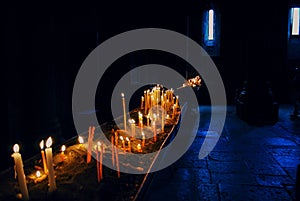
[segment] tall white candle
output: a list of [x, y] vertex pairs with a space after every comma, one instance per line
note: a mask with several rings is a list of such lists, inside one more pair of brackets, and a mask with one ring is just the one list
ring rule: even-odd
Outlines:
[[29, 196], [27, 186], [25, 174], [24, 175], [23, 163], [21, 155], [19, 152], [19, 146], [20, 145], [16, 144], [13, 146], [14, 154], [12, 154], [12, 156], [14, 159], [15, 166], [15, 170], [17, 173], [19, 184], [20, 190], [22, 194], [23, 198], [23, 200], [29, 200]]
[[161, 118], [162, 122], [162, 129], [161, 127], [162, 132], [164, 132], [165, 120], [165, 113], [164, 115], [165, 110], [163, 108], [162, 110], [162, 114]]
[[53, 138], [49, 137], [46, 142], [46, 146], [47, 148], [45, 149], [47, 162], [48, 171], [49, 185], [49, 192], [52, 192], [56, 190], [56, 184], [54, 172], [53, 165], [52, 149], [51, 147], [52, 143], [52, 139]]
[[122, 99], [123, 108], [124, 122], [124, 130], [126, 130], [126, 113], [125, 104], [125, 100], [124, 93], [121, 93]]

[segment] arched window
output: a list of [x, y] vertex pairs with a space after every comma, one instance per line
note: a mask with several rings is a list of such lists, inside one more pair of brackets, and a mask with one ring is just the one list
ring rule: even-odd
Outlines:
[[207, 52], [210, 56], [219, 56], [220, 46], [220, 12], [218, 8], [214, 6], [212, 6], [212, 7], [205, 10], [204, 10], [203, 14], [202, 23], [202, 37], [201, 42], [202, 46]]
[[208, 31], [207, 29], [208, 33], [208, 40], [214, 40], [214, 27], [215, 29], [214, 22], [214, 10], [212, 9], [211, 8], [208, 12]]
[[294, 35], [299, 35], [299, 26], [300, 24], [299, 19], [300, 15], [299, 11], [299, 7], [294, 7], [296, 8], [292, 8], [291, 11], [291, 34]]

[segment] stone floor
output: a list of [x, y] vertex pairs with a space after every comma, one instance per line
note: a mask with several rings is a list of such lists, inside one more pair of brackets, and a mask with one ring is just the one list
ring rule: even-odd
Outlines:
[[210, 112], [210, 107], [200, 107], [201, 117], [200, 127], [196, 137], [192, 145], [182, 158], [171, 166], [154, 174], [151, 179], [140, 198], [142, 200], [150, 201], [154, 200], [175, 201], [179, 200], [194, 201], [202, 200], [215, 201], [240, 200], [245, 201], [252, 200], [269, 201], [278, 200], [282, 201], [287, 200], [295, 200], [295, 194], [296, 170], [297, 166], [300, 162], [300, 120], [291, 121], [289, 117], [292, 111], [292, 106], [285, 105], [280, 107], [279, 118], [278, 124], [258, 127], [249, 125], [237, 118], [234, 107], [227, 107], [227, 116], [225, 126], [221, 137], [213, 151], [205, 158], [201, 160], [198, 159], [198, 154], [205, 136], [211, 134], [206, 132], [209, 124]]

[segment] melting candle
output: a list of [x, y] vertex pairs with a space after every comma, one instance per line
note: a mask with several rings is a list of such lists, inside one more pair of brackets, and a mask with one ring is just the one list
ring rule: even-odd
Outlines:
[[29, 200], [29, 196], [27, 186], [25, 174], [24, 175], [23, 163], [21, 155], [19, 152], [19, 146], [20, 145], [16, 144], [13, 146], [14, 154], [13, 152], [12, 156], [14, 159], [15, 165], [15, 169], [16, 173], [17, 173], [20, 190], [24, 200]]

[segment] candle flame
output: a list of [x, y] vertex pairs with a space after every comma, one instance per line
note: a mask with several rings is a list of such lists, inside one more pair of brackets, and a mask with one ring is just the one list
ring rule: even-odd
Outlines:
[[143, 131], [142, 134], [143, 137], [145, 135]]
[[41, 177], [41, 172], [38, 170], [36, 173], [36, 177], [38, 178]]
[[66, 149], [66, 146], [64, 145], [62, 145], [61, 150], [63, 153]]
[[52, 139], [53, 138], [49, 137], [46, 142], [46, 146], [47, 148], [51, 147], [52, 143]]
[[134, 119], [130, 119], [128, 120], [130, 124], [134, 124], [135, 122], [135, 120]]
[[39, 145], [40, 145], [40, 148], [43, 149], [44, 149], [44, 140], [42, 140]]
[[121, 141], [125, 140], [123, 138], [123, 136], [120, 136]]
[[78, 142], [81, 144], [85, 143], [84, 142], [83, 137], [81, 136], [78, 137]]
[[16, 143], [13, 147], [14, 152], [17, 153], [19, 152], [19, 145], [17, 144]]
[[137, 147], [139, 150], [141, 148], [141, 144], [138, 144]]
[[126, 136], [126, 141], [130, 142], [129, 141], [129, 138], [127, 137]]
[[124, 93], [121, 93], [122, 98], [124, 98]]

